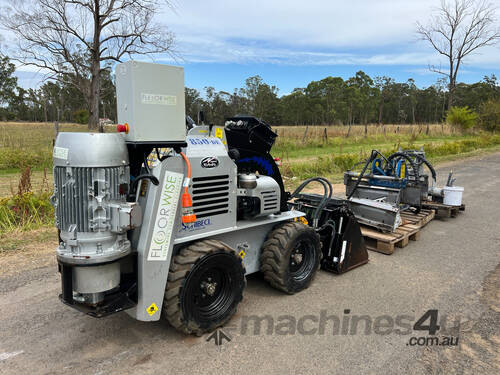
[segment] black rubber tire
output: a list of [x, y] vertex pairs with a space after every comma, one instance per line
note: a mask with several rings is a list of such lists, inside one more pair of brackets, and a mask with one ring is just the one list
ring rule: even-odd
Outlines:
[[[203, 240], [192, 244], [180, 250], [178, 254], [173, 257], [170, 268], [163, 306], [164, 315], [171, 325], [183, 333], [201, 335], [225, 324], [237, 310], [237, 306], [243, 297], [243, 291], [246, 284], [245, 271], [241, 257], [232, 249], [221, 241], [213, 240]], [[218, 281], [220, 288], [212, 296], [201, 289], [199, 281], [208, 274], [214, 276]]]
[[[287, 222], [276, 227], [270, 232], [263, 246], [260, 259], [261, 269], [264, 275], [264, 279], [273, 287], [286, 293], [290, 294], [294, 294], [308, 287], [313, 279], [320, 265], [321, 251], [321, 247], [320, 238], [313, 228], [299, 222]], [[296, 247], [306, 246], [305, 253], [302, 259], [302, 269], [292, 270], [292, 252], [296, 251]]]

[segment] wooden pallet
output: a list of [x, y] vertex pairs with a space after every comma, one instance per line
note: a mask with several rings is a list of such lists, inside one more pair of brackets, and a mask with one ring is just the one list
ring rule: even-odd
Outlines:
[[421, 209], [419, 213], [415, 213], [411, 211], [404, 211], [400, 214], [404, 224], [411, 224], [423, 227], [432, 220], [435, 216], [435, 211], [431, 209]]
[[403, 247], [407, 246], [410, 240], [417, 241], [420, 237], [420, 230], [435, 217], [435, 210], [422, 210], [417, 214], [410, 212], [405, 212], [401, 214], [404, 223], [393, 232], [389, 233], [384, 233], [372, 228], [361, 225], [361, 231], [363, 236], [368, 250], [380, 252], [389, 255], [395, 251], [395, 247], [403, 248]]
[[435, 211], [437, 216], [450, 218], [451, 217], [456, 217], [460, 211], [465, 211], [465, 205], [463, 204], [460, 206], [452, 206], [441, 203], [431, 201], [427, 201], [422, 204], [422, 208], [423, 207], [427, 209], [431, 209]]

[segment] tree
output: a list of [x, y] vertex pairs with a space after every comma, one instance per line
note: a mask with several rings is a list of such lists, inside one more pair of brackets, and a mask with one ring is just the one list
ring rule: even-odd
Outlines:
[[447, 113], [446, 121], [451, 125], [457, 128], [462, 132], [464, 132], [468, 129], [470, 129], [474, 127], [478, 119], [478, 115], [467, 107], [452, 107]]
[[479, 112], [479, 117], [481, 125], [484, 129], [495, 132], [500, 130], [500, 99], [490, 99], [480, 105]]
[[198, 122], [198, 112], [202, 107], [203, 101], [198, 90], [186, 87], [185, 90], [185, 99], [186, 115], [191, 117], [195, 122]]
[[154, 16], [162, 4], [168, 5], [168, 0], [8, 0], [9, 5], [5, 14], [0, 17], [1, 25], [12, 32], [17, 38], [17, 60], [40, 68], [48, 74], [47, 78], [57, 80], [68, 80], [80, 90], [86, 100], [90, 114], [89, 121], [89, 130], [98, 128], [101, 91], [102, 65], [119, 62], [126, 58], [131, 58], [135, 55], [149, 55], [173, 51], [173, 34], [160, 25], [154, 22]]
[[15, 90], [17, 86], [17, 78], [12, 74], [15, 72], [15, 68], [14, 64], [12, 64], [7, 56], [0, 56], [0, 106], [8, 102], [14, 95]]
[[385, 103], [390, 99], [391, 87], [395, 83], [394, 79], [386, 76], [381, 77], [375, 77], [375, 85], [379, 92], [378, 114], [378, 118], [377, 123], [380, 125], [383, 121], [383, 111]]
[[430, 70], [448, 77], [449, 94], [448, 99], [448, 108], [452, 108], [458, 72], [465, 58], [482, 47], [489, 46], [496, 44], [500, 38], [500, 30], [496, 24], [495, 9], [492, 4], [484, 0], [441, 0], [441, 5], [433, 15], [428, 25], [417, 24], [417, 33], [421, 39], [427, 42], [441, 55], [446, 57], [449, 66], [447, 71], [433, 65], [429, 66]]
[[[367, 74], [362, 71], [358, 71], [354, 77], [350, 78], [347, 82], [347, 86], [356, 89], [351, 93], [355, 93], [355, 97], [352, 97], [351, 103], [352, 109], [356, 108], [359, 114], [359, 123], [365, 124], [365, 136], [367, 136], [367, 129], [368, 119], [374, 110], [375, 104], [378, 100], [377, 97], [379, 93], [372, 79]], [[351, 115], [352, 117], [352, 110]]]

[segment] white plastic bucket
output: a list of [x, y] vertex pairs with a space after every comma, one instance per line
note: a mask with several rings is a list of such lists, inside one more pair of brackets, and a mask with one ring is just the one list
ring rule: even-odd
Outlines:
[[454, 206], [460, 206], [462, 203], [462, 196], [464, 189], [463, 187], [455, 186], [444, 186], [443, 189], [443, 195], [444, 193], [443, 202], [444, 204]]

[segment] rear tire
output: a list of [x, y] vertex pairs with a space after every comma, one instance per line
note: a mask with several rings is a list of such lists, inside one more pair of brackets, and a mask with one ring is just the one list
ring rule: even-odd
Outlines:
[[309, 286], [319, 267], [321, 254], [321, 245], [319, 236], [313, 228], [298, 222], [288, 222], [277, 227], [270, 232], [263, 246], [260, 259], [261, 265], [261, 270], [264, 274], [264, 278], [273, 287], [289, 294], [293, 294], [302, 290]]
[[236, 312], [237, 306], [242, 299], [243, 290], [246, 284], [244, 267], [241, 259], [235, 251], [222, 242], [214, 240], [204, 240], [192, 244], [183, 249], [173, 257], [170, 268], [163, 306], [163, 312], [170, 324], [183, 333], [201, 335], [225, 324], [232, 316]]

